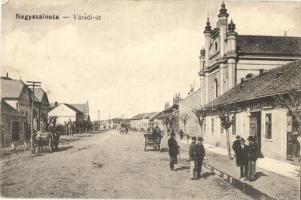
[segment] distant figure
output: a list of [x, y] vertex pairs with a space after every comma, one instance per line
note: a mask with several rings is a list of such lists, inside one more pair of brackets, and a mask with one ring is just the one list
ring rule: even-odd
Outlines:
[[240, 166], [240, 178], [244, 178], [243, 177], [247, 178], [248, 174], [247, 167], [248, 169], [248, 147], [249, 146], [245, 145], [245, 142], [244, 138], [241, 138], [240, 141], [240, 145], [236, 154], [236, 158], [237, 166]]
[[157, 137], [157, 141], [160, 146], [161, 143], [161, 139], [162, 137], [160, 127], [159, 129], [158, 124], [155, 128], [156, 132], [155, 130], [155, 133]]
[[182, 129], [180, 129], [179, 133], [181, 141], [183, 139], [184, 135], [184, 133]]
[[192, 141], [189, 147], [189, 153], [190, 169], [190, 179], [193, 180], [196, 178], [195, 174], [196, 166], [195, 157], [194, 157], [196, 142], [196, 137], [194, 137], [196, 136], [192, 137]]
[[152, 134], [157, 136], [157, 128], [153, 128], [152, 133]]
[[237, 157], [239, 148], [241, 144], [240, 141], [241, 137], [238, 135], [237, 134], [236, 139], [233, 143], [232, 148], [234, 151], [236, 158], [236, 162], [237, 166], [239, 166], [238, 162], [238, 158]]
[[177, 160], [178, 150], [179, 147], [175, 139], [175, 134], [176, 133], [172, 132], [169, 141], [168, 139], [168, 144], [170, 159], [170, 170], [174, 170], [174, 164], [177, 164]]
[[253, 136], [249, 136], [248, 139], [249, 143], [248, 154], [248, 179], [251, 181], [255, 180], [256, 166], [256, 161], [258, 157], [258, 148], [256, 144], [255, 145], [255, 140]]
[[201, 174], [202, 166], [205, 155], [205, 151], [204, 147], [202, 143], [203, 142], [203, 138], [202, 137], [198, 137], [198, 142], [195, 147], [195, 155], [194, 155], [196, 163], [197, 171], [197, 178], [199, 179], [201, 178]]

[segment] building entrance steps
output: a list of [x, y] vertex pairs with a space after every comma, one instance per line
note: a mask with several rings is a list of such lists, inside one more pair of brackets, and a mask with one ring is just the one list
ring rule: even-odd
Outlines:
[[[261, 158], [257, 160], [256, 167], [256, 180], [251, 182], [241, 179], [239, 179], [240, 173], [239, 167], [236, 166], [235, 159], [231, 160], [228, 159], [226, 150], [222, 148], [216, 147], [210, 145], [204, 144], [206, 152], [206, 156], [204, 162], [206, 167], [214, 172], [219, 176], [226, 180], [239, 189], [243, 190], [247, 193], [251, 191], [260, 194], [260, 199], [264, 198], [267, 199], [297, 199], [298, 195], [299, 187], [299, 166], [289, 163], [287, 163], [267, 158]], [[178, 144], [180, 145], [181, 149], [181, 159], [188, 159], [188, 152], [190, 141], [185, 140], [178, 140]], [[234, 181], [236, 185], [233, 184]]]

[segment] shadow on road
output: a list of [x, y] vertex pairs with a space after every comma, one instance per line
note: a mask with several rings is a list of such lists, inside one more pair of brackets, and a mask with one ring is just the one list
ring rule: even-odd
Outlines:
[[207, 178], [215, 174], [213, 173], [215, 172], [207, 172], [203, 173], [204, 174], [200, 177], [204, 178]]
[[58, 152], [65, 151], [71, 148], [73, 148], [73, 146], [63, 146], [65, 147], [60, 147], [55, 151]]
[[254, 181], [255, 181], [261, 177], [264, 176], [268, 176], [262, 172], [256, 172]]
[[190, 169], [190, 167], [186, 166], [182, 166], [179, 168], [175, 169], [175, 171], [178, 171]]
[[162, 148], [161, 147], [160, 152], [167, 152], [168, 150], [168, 148]]

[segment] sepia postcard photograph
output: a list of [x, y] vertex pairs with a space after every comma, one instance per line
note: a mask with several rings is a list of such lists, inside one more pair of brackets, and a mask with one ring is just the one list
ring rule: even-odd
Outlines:
[[262, 200], [301, 200], [301, 0], [223, 0], [1, 0], [1, 46], [0, 167], [0, 199], [147, 199]]

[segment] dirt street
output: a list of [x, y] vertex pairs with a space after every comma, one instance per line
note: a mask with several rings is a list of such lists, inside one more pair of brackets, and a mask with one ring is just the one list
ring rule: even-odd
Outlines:
[[122, 135], [116, 131], [108, 131], [110, 132], [101, 133], [75, 139], [73, 141], [65, 142], [61, 145], [58, 152], [50, 153], [46, 152], [33, 155], [28, 152], [17, 154], [13, 154], [7, 157], [1, 159], [1, 175], [0, 180], [2, 196], [9, 197], [27, 197], [32, 198], [36, 197], [65, 198], [178, 198], [185, 199], [189, 198], [216, 199], [250, 199], [250, 198], [231, 186], [210, 173], [206, 170], [203, 179], [196, 181], [189, 180], [188, 162], [183, 161], [177, 166], [181, 168], [176, 171], [169, 171], [169, 157], [167, 152], [148, 151], [144, 153], [144, 139], [142, 133], [130, 132], [130, 135]]

